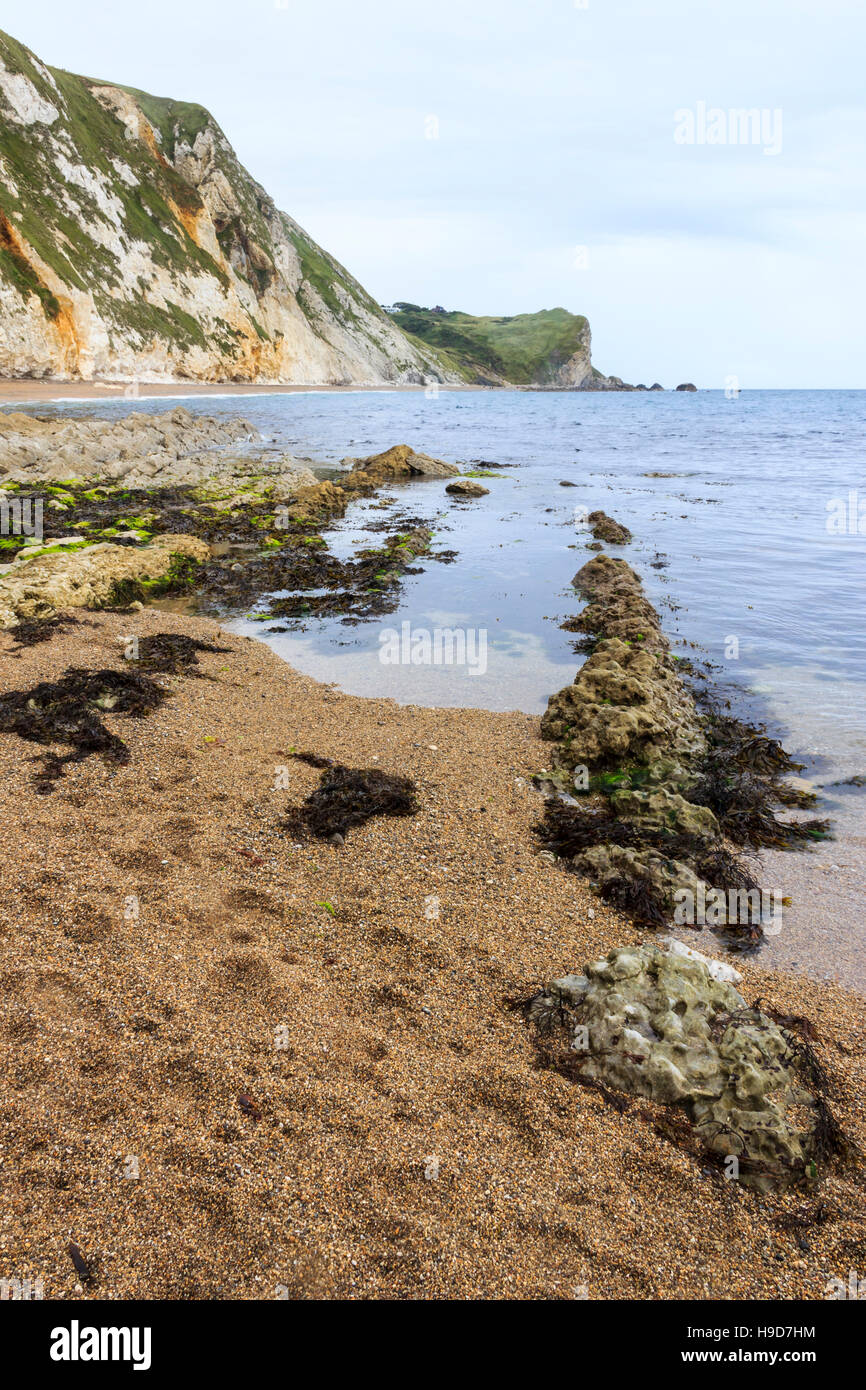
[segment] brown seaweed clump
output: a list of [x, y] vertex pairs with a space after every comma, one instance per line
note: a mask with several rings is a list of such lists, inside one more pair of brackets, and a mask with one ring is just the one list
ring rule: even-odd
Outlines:
[[132, 660], [138, 669], [154, 673], [198, 675], [198, 652], [225, 653], [229, 648], [214, 645], [177, 633], [158, 633], [142, 637], [138, 643], [138, 656]]
[[360, 769], [330, 763], [312, 754], [293, 754], [300, 760], [317, 767], [325, 765], [318, 788], [308, 797], [301, 807], [290, 812], [285, 822], [285, 828], [299, 837], [311, 836], [321, 839], [335, 839], [340, 844], [350, 829], [364, 824], [374, 816], [409, 816], [417, 813], [416, 785], [411, 779], [386, 772], [380, 769]]
[[28, 690], [10, 692], [0, 697], [0, 732], [14, 734], [27, 741], [44, 745], [67, 745], [71, 751], [64, 755], [48, 752], [35, 779], [39, 792], [50, 793], [67, 763], [80, 762], [96, 753], [117, 764], [129, 763], [129, 751], [121, 739], [107, 729], [101, 718], [102, 713], [123, 714], [140, 719], [166, 700], [167, 692], [148, 677], [133, 671], [93, 670], [70, 668], [58, 682], [42, 682]]
[[73, 626], [79, 625], [79, 620], [67, 612], [46, 616], [21, 619], [6, 630], [16, 640], [17, 646], [13, 651], [33, 646], [52, 639], [57, 633]]

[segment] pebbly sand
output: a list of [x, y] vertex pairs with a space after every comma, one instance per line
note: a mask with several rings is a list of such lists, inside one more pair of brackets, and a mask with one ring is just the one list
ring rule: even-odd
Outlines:
[[[82, 624], [15, 655], [11, 636], [0, 632], [0, 690], [22, 689], [74, 666], [121, 666], [119, 636], [180, 631], [229, 648], [199, 657], [204, 678], [159, 677], [175, 694], [145, 720], [105, 716], [132, 753], [126, 768], [91, 759], [72, 767], [48, 797], [33, 790], [39, 747], [0, 734], [4, 842], [0, 920], [3, 1217], [0, 1223], [0, 1277], [43, 1278], [45, 1298], [183, 1299], [368, 1298], [431, 1299], [821, 1299], [828, 1283], [866, 1265], [864, 1170], [856, 1161], [825, 1175], [818, 1188], [762, 1196], [703, 1168], [645, 1119], [539, 1065], [535, 1042], [513, 1001], [642, 933], [591, 895], [583, 881], [539, 859], [531, 829], [542, 804], [525, 780], [547, 761], [533, 716], [409, 707], [343, 695], [293, 671], [257, 642], [222, 632], [214, 622], [149, 609], [132, 615], [79, 613]], [[741, 963], [744, 994], [815, 1022], [838, 1118], [855, 1144], [866, 1142], [866, 1001], [838, 986]], [[297, 844], [281, 830], [282, 815], [318, 785], [317, 771], [288, 757], [293, 748], [413, 776], [422, 808], [415, 818], [373, 820], [342, 847]], [[82, 1279], [66, 1249], [78, 1244], [93, 1278]], [[288, 767], [288, 789], [276, 789], [277, 768]]]

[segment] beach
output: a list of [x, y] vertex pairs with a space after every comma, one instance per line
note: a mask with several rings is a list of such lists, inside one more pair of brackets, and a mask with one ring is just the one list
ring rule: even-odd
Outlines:
[[[185, 381], [123, 382], [104, 380], [83, 381], [77, 379], [68, 381], [0, 378], [0, 403], [9, 405], [104, 400], [181, 400], [200, 397], [220, 398], [271, 395], [284, 395], [316, 393], [354, 393], [371, 391], [390, 393], [422, 393], [430, 389], [420, 385], [378, 383], [374, 386], [315, 383], [311, 384], [206, 382]], [[436, 386], [436, 391], [476, 392], [487, 388], [466, 384], [449, 383]]]
[[[129, 766], [107, 766], [98, 756], [70, 765], [47, 797], [32, 784], [38, 745], [0, 738], [7, 851], [2, 862], [4, 1069], [2, 1139], [7, 1196], [0, 1245], [5, 1266], [45, 1280], [45, 1298], [618, 1298], [818, 1299], [862, 1257], [863, 1187], [855, 1168], [826, 1174], [813, 1196], [799, 1188], [761, 1196], [708, 1170], [663, 1133], [664, 1106], [641, 1118], [544, 1066], [519, 1005], [545, 982], [642, 935], [576, 878], [540, 860], [533, 830], [542, 800], [527, 783], [546, 751], [533, 716], [420, 708], [347, 696], [298, 674], [256, 642], [224, 632], [217, 623], [146, 609], [133, 614], [77, 614], [82, 623], [18, 653], [3, 633], [2, 691], [57, 677], [69, 667], [119, 667], [127, 634], [184, 633], [225, 651], [199, 653], [201, 676], [162, 677], [172, 695], [145, 719], [104, 716], [130, 750]], [[864, 1142], [864, 1002], [857, 994], [743, 960], [744, 994], [814, 1021], [839, 1120], [855, 1144]], [[281, 822], [317, 784], [318, 773], [290, 757], [292, 749], [412, 776], [419, 788], [416, 817], [372, 819], [342, 845], [297, 843]], [[92, 1277], [82, 1280], [66, 1250], [75, 1241]]]
[[[47, 554], [11, 564], [2, 577], [10, 617], [0, 634], [0, 741], [6, 852], [0, 870], [4, 1098], [0, 1106], [0, 1155], [8, 1178], [0, 1253], [19, 1279], [41, 1280], [46, 1299], [824, 1299], [862, 1261], [865, 1200], [859, 1155], [866, 1137], [866, 1000], [842, 981], [785, 968], [794, 934], [768, 937], [755, 955], [706, 930], [676, 934], [737, 973], [745, 1003], [787, 1023], [789, 1039], [806, 1038], [814, 1081], [843, 1140], [798, 1175], [763, 1190], [732, 1179], [675, 1106], [584, 1079], [553, 1053], [526, 1008], [553, 981], [576, 975], [613, 951], [662, 938], [608, 902], [590, 876], [545, 848], [546, 771], [557, 764], [532, 692], [573, 679], [577, 657], [541, 666], [538, 637], [518, 668], [513, 633], [498, 648], [494, 625], [480, 606], [474, 621], [491, 627], [491, 674], [504, 708], [466, 707], [454, 671], [379, 662], [373, 695], [317, 678], [293, 661], [296, 649], [240, 614], [283, 592], [276, 633], [317, 621], [336, 647], [365, 649], [446, 560], [446, 574], [490, 586], [477, 571], [489, 520], [510, 496], [515, 546], [537, 544], [587, 572], [628, 572], [640, 641], [650, 634], [669, 681], [678, 668], [638, 577], [623, 560], [560, 532], [555, 550], [549, 523], [551, 486], [542, 481], [534, 511], [520, 504], [520, 478], [477, 467], [483, 498], [440, 516], [457, 465], [403, 447], [341, 465], [264, 451], [254, 425], [173, 408], [160, 416], [107, 414], [105, 423], [63, 411], [8, 427], [6, 456], [58, 506], [48, 511]], [[411, 779], [415, 804], [329, 835], [306, 834], [303, 813], [329, 766]], [[75, 736], [45, 738], [32, 710], [72, 721], [69, 682], [91, 681]], [[814, 854], [774, 854], [802, 865], [802, 907], [814, 892]], [[597, 512], [614, 549], [642, 552], [626, 529]], [[551, 576], [544, 572], [532, 600], [550, 605]]]

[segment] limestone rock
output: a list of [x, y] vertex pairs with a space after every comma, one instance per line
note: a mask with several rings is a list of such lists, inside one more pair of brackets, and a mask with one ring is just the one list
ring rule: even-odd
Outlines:
[[612, 950], [606, 958], [587, 965], [583, 975], [554, 980], [530, 1005], [530, 1017], [548, 1024], [566, 1008], [573, 1053], [586, 1058], [580, 1067], [582, 1076], [666, 1104], [683, 1105], [707, 1149], [722, 1157], [737, 1156], [742, 1180], [765, 1190], [775, 1182], [802, 1177], [816, 1149], [815, 1128], [820, 1115], [815, 1096], [805, 1087], [789, 1037], [766, 1015], [750, 1007], [728, 981], [715, 978], [704, 958], [649, 946]]
[[169, 574], [179, 557], [188, 557], [201, 564], [209, 557], [210, 549], [204, 541], [184, 535], [163, 535], [147, 546], [133, 547], [103, 543], [64, 553], [38, 555], [31, 559], [24, 555], [0, 571], [0, 628], [7, 628], [22, 618], [45, 617], [65, 608], [97, 607], [106, 602], [117, 584], [127, 580], [148, 581], [163, 579]]
[[442, 477], [458, 475], [460, 470], [457, 466], [415, 451], [409, 445], [396, 445], [377, 455], [353, 461], [353, 471], [376, 483], [386, 479], [409, 478], [415, 476]]
[[619, 790], [611, 794], [611, 804], [617, 816], [637, 821], [644, 827], [713, 839], [719, 836], [718, 820], [709, 808], [692, 804], [681, 795], [661, 786], [650, 791], [636, 790]]
[[460, 479], [446, 485], [446, 492], [459, 498], [478, 498], [489, 494], [489, 490], [471, 479]]

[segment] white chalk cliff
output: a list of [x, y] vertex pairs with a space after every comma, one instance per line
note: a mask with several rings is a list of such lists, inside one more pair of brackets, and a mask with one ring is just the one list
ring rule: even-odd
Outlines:
[[405, 383], [461, 379], [430, 350], [410, 341], [341, 265], [314, 243], [245, 171], [219, 126], [205, 109], [50, 69], [10, 36], [0, 33], [0, 376], [153, 381], [163, 379], [304, 383]]

